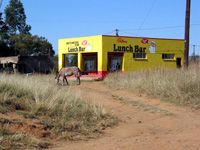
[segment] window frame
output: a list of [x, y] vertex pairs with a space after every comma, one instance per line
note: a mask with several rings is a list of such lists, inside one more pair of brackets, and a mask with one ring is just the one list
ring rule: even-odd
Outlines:
[[[146, 59], [147, 57], [147, 53], [133, 53], [133, 58], [136, 59]], [[142, 57], [137, 57], [140, 56]]]
[[162, 54], [162, 60], [174, 60], [175, 58], [175, 54]]

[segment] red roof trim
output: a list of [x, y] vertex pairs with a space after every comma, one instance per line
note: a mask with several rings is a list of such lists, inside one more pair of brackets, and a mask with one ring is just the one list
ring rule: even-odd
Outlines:
[[139, 38], [152, 39], [166, 40], [171, 40], [184, 41], [184, 39], [175, 39], [161, 38], [157, 38], [143, 37], [138, 37], [124, 36], [117, 36], [107, 35], [103, 35], [101, 36], [110, 37], [116, 37], [129, 38]]

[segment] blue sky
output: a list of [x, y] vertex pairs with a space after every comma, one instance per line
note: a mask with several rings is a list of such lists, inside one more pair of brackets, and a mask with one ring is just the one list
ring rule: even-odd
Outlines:
[[[184, 39], [185, 14], [186, 4], [186, 0], [110, 0], [76, 0], [72, 1], [68, 0], [20, 0], [23, 4], [27, 18], [27, 24], [32, 26], [31, 34], [35, 35], [44, 36], [52, 45], [57, 54], [58, 46], [58, 39], [91, 36], [96, 35], [115, 35], [115, 29], [119, 29], [119, 36], [126, 36], [148, 37], [159, 38]], [[200, 56], [200, 16], [199, 18], [200, 10], [199, 8], [200, 4], [200, 0], [191, 0], [190, 41], [190, 56], [193, 52], [193, 45], [196, 45], [195, 50], [196, 54]], [[2, 6], [0, 10], [2, 13], [10, 0], [3, 0]]]

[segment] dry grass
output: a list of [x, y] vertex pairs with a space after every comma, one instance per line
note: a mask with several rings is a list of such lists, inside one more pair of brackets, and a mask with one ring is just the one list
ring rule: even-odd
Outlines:
[[[98, 136], [101, 132], [102, 128], [110, 127], [117, 124], [117, 119], [113, 116], [107, 113], [101, 106], [97, 106], [90, 104], [85, 103], [81, 98], [80, 93], [74, 93], [68, 86], [64, 87], [56, 84], [54, 81], [54, 75], [40, 75], [30, 76], [10, 75], [0, 74], [0, 113], [6, 113], [18, 110], [25, 111], [19, 113], [26, 118], [38, 118], [38, 124], [44, 125], [56, 135], [62, 139], [66, 139], [75, 140], [79, 139], [92, 138]], [[5, 143], [5, 141], [0, 141], [0, 144]]]
[[132, 72], [118, 73], [117, 73], [113, 75], [109, 75], [105, 80], [105, 82], [107, 85], [116, 89], [127, 89], [132, 91], [136, 93], [143, 93], [153, 98], [157, 98], [180, 105], [188, 105], [194, 108], [200, 108], [200, 65], [190, 65], [189, 70], [173, 69], [160, 68], [149, 70], [144, 70]]

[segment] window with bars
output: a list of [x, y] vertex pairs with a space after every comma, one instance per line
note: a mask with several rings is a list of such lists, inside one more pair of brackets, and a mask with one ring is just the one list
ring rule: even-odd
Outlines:
[[162, 59], [174, 59], [174, 54], [162, 54]]
[[138, 59], [146, 59], [146, 53], [133, 53], [133, 58]]

